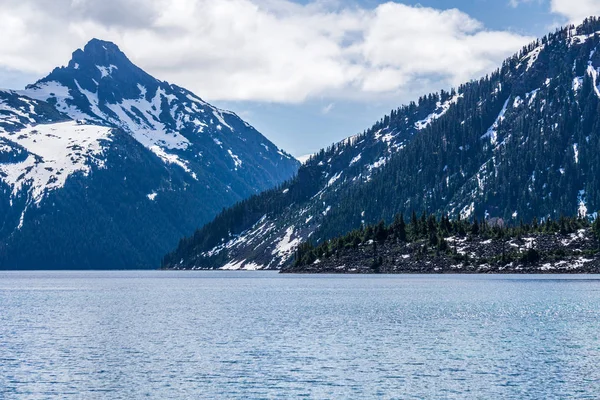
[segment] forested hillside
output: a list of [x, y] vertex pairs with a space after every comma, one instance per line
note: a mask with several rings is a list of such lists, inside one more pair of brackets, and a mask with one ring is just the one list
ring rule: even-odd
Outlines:
[[297, 245], [308, 239], [315, 243], [343, 234], [366, 223], [374, 223], [382, 219], [389, 222], [398, 212], [408, 216], [413, 210], [436, 214], [447, 213], [452, 218], [501, 218], [506, 224], [537, 218], [558, 218], [562, 215], [579, 215], [591, 218], [600, 204], [597, 176], [600, 168], [600, 88], [597, 79], [600, 69], [600, 22], [593, 17], [577, 27], [569, 26], [532, 43], [504, 62], [500, 68], [482, 79], [464, 84], [453, 90], [425, 96], [415, 102], [393, 111], [367, 131], [320, 152], [301, 168], [297, 177], [279, 188], [262, 194], [225, 211], [208, 225], [180, 243], [179, 248], [164, 259], [164, 267], [205, 268], [279, 268], [290, 263]]

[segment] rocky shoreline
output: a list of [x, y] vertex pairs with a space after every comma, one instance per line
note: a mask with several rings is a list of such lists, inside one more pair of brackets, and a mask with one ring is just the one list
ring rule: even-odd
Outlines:
[[322, 273], [337, 274], [474, 274], [478, 273], [515, 274], [600, 273], [600, 253], [598, 249], [599, 243], [588, 227], [569, 234], [551, 233], [532, 234], [521, 238], [500, 239], [476, 236], [452, 237], [446, 238], [449, 248], [444, 252], [429, 249], [425, 240], [409, 243], [388, 242], [379, 244], [372, 241], [355, 248], [345, 249], [334, 255], [316, 260], [308, 265], [295, 265], [282, 269], [280, 273], [293, 273], [316, 274]]

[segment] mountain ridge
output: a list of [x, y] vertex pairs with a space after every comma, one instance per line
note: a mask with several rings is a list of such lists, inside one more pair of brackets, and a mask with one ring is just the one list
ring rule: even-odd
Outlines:
[[[390, 222], [397, 213], [409, 214], [413, 210], [465, 218], [497, 218], [518, 223], [520, 219], [549, 218], [580, 213], [592, 217], [600, 204], [595, 176], [600, 161], [597, 157], [600, 90], [596, 81], [600, 67], [600, 54], [595, 51], [600, 45], [600, 21], [591, 17], [579, 26], [568, 26], [530, 44], [504, 62], [498, 70], [481, 79], [460, 86], [455, 90], [427, 95], [392, 112], [363, 134], [343, 141], [315, 155], [300, 168], [298, 178], [281, 187], [281, 192], [291, 193], [300, 186], [305, 196], [300, 202], [295, 198], [270, 211], [266, 205], [283, 197], [274, 191], [253, 198], [226, 211], [191, 237], [182, 240], [179, 247], [163, 259], [163, 268], [281, 268], [289, 264], [299, 243], [308, 240], [318, 243], [345, 233], [365, 223], [375, 223], [381, 219]], [[376, 147], [372, 155], [364, 143], [393, 141], [398, 135], [407, 139], [394, 150], [394, 146]], [[239, 216], [251, 213], [253, 218]]]

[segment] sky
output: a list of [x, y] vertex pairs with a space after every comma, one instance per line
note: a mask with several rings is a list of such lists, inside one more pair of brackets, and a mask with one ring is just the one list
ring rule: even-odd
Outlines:
[[353, 0], [101, 0], [0, 0], [0, 88], [20, 89], [46, 75], [55, 67], [68, 64], [72, 52], [94, 37], [115, 42], [133, 62], [157, 78], [185, 87], [216, 106], [234, 111], [277, 145], [295, 156], [306, 155], [368, 128], [392, 109], [428, 93], [453, 87], [491, 72], [506, 58], [534, 39], [568, 23], [579, 23], [588, 15], [600, 15], [600, 0], [407, 0], [403, 1]]

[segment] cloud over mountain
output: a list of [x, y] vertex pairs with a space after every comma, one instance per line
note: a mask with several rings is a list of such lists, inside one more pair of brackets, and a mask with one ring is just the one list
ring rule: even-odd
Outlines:
[[578, 22], [587, 17], [596, 15], [596, 16], [600, 14], [600, 2], [596, 0], [551, 0], [551, 8], [552, 12], [563, 15], [565, 17], [571, 22]]
[[0, 7], [0, 20], [5, 32], [0, 39], [0, 68], [28, 73], [41, 73], [67, 58], [72, 48], [80, 46], [91, 37], [99, 37], [118, 42], [134, 61], [149, 71], [201, 93], [210, 100], [248, 100], [295, 103], [314, 98], [360, 97], [366, 98], [411, 92], [416, 87], [434, 83], [437, 87], [455, 84], [490, 72], [502, 59], [532, 39], [512, 32], [487, 30], [479, 21], [456, 9], [442, 10], [390, 2], [368, 9], [342, 2], [313, 2], [303, 5], [286, 0], [185, 0], [174, 2], [163, 0], [107, 0], [100, 2], [89, 0], [60, 0], [50, 3], [31, 0], [5, 0]]
[[[564, 18], [569, 22], [577, 24], [587, 17], [600, 15], [600, 3], [596, 0], [549, 0], [547, 3], [552, 13], [557, 14]], [[508, 4], [515, 8], [524, 3], [533, 3], [535, 2], [541, 4], [546, 3], [546, 0], [509, 0]]]

